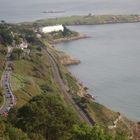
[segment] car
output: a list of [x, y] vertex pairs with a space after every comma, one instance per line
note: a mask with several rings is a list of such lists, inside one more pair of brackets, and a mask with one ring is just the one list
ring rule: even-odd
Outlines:
[[10, 98], [14, 99], [13, 98], [12, 93], [11, 95], [10, 93]]
[[5, 87], [9, 86], [7, 85], [9, 84], [5, 83]]
[[8, 94], [6, 94], [6, 98], [10, 98], [10, 95]]
[[10, 94], [11, 94], [9, 88], [7, 86], [7, 93]]
[[6, 95], [7, 98], [12, 98], [12, 95], [9, 91]]

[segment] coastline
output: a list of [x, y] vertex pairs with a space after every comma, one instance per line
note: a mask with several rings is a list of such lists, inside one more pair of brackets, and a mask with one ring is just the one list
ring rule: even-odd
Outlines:
[[[68, 71], [71, 77], [72, 76], [75, 80], [76, 82], [74, 83], [78, 85], [79, 91], [78, 90], [77, 94], [80, 98], [85, 99], [90, 102], [97, 103], [100, 107], [100, 105], [104, 107], [102, 108], [104, 108], [113, 112], [115, 112], [113, 113], [118, 115], [116, 117], [113, 121], [112, 119], [112, 123], [107, 125], [107, 127], [106, 125], [107, 129], [112, 131], [119, 128], [121, 123], [125, 123], [123, 124], [126, 125], [129, 130], [130, 128], [130, 133], [129, 138], [131, 139], [135, 138], [136, 140], [140, 138], [140, 122], [137, 122], [133, 120], [127, 118], [127, 116], [123, 116], [120, 112], [116, 112], [103, 105], [98, 102], [96, 102], [96, 98], [95, 96], [90, 94], [89, 92], [88, 94], [88, 87], [84, 86], [79, 80], [78, 81], [74, 75], [73, 77], [73, 74], [68, 70], [70, 69], [66, 68]], [[89, 112], [87, 110], [83, 109], [84, 112], [91, 117]], [[74, 64], [70, 64], [68, 65], [72, 65]], [[83, 107], [79, 105], [81, 108]]]
[[[131, 132], [132, 132], [130, 136], [131, 139], [131, 137], [135, 138], [139, 138], [140, 136], [140, 122], [137, 122], [133, 120], [127, 119], [127, 115], [126, 117], [121, 114], [122, 113], [116, 112], [118, 113], [118, 117], [115, 119], [114, 120], [112, 124], [110, 125], [108, 125], [108, 129], [113, 130], [113, 129], [117, 129], [117, 127], [121, 124], [119, 123], [123, 123], [127, 125], [128, 126], [130, 126], [127, 128], [131, 128]], [[84, 86], [81, 82], [77, 80], [75, 76], [73, 76], [73, 75], [68, 69], [67, 67], [67, 70], [68, 70], [70, 75], [75, 79], [76, 83], [79, 88], [79, 90], [77, 94], [79, 96], [82, 98], [84, 98], [90, 100], [92, 102], [96, 102], [96, 97], [95, 97], [88, 93], [88, 88]], [[79, 36], [77, 37], [72, 38], [60, 39], [60, 40], [55, 42], [54, 44], [55, 44], [68, 41], [80, 39], [83, 39], [83, 38], [80, 38]], [[69, 62], [68, 67], [70, 65], [76, 64], [76, 65], [80, 63], [72, 62], [74, 63], [70, 63]], [[66, 61], [68, 61], [70, 60], [68, 59], [72, 57], [67, 54], [69, 57]], [[64, 66], [66, 66], [67, 66], [67, 64], [65, 65], [65, 64], [61, 62]], [[87, 37], [85, 34], [84, 37], [84, 38], [88, 38]], [[105, 105], [104, 107], [108, 109]], [[98, 103], [101, 105], [103, 104]], [[114, 110], [113, 112], [115, 113]], [[112, 112], [112, 109], [111, 110]]]
[[[81, 70], [83, 71], [82, 75], [85, 75], [87, 79], [88, 75], [96, 80], [96, 71], [93, 69], [92, 71], [88, 71], [87, 68], [90, 67], [92, 62], [88, 62], [89, 66], [79, 67], [77, 66], [76, 75], [71, 71], [71, 67], [68, 66], [78, 65], [83, 62], [84, 65], [83, 55], [76, 60], [77, 55], [72, 56], [67, 53], [61, 51], [61, 49], [57, 50], [55, 45], [59, 43], [68, 49], [66, 44], [61, 42], [67, 42], [71, 46], [70, 41], [73, 41], [74, 46], [72, 50], [75, 52], [80, 53], [81, 49], [74, 48], [77, 46], [82, 47], [83, 44], [88, 52], [89, 50], [88, 46], [90, 37], [92, 40], [93, 35], [89, 33], [91, 37], [87, 35], [82, 33], [78, 33], [73, 31], [73, 34], [61, 35], [61, 31], [59, 37], [56, 32], [56, 36], [46, 36], [40, 33], [40, 38], [36, 36], [37, 34], [33, 25], [29, 23], [30, 25], [27, 24], [27, 29], [26, 31], [26, 25], [21, 24], [20, 27], [21, 29], [23, 25], [23, 32], [19, 30], [19, 34], [24, 37], [24, 34], [28, 34], [25, 39], [34, 39], [33, 43], [29, 44], [29, 48], [31, 52], [31, 54], [23, 59], [18, 61], [14, 61], [13, 70], [15, 76], [10, 83], [14, 82], [17, 86], [14, 94], [17, 98], [18, 106], [16, 104], [16, 110], [14, 113], [17, 120], [21, 116], [17, 116], [17, 110], [21, 109], [22, 104], [29, 104], [33, 97], [39, 96], [47, 94], [51, 95], [55, 95], [59, 97], [58, 101], [65, 105], [69, 107], [68, 110], [72, 109], [74, 115], [78, 115], [76, 116], [80, 118], [75, 121], [80, 123], [85, 121], [89, 126], [100, 125], [105, 134], [109, 132], [109, 137], [116, 140], [120, 139], [124, 140], [123, 135], [125, 135], [130, 140], [140, 140], [140, 122], [137, 122], [132, 119], [127, 118], [127, 116], [123, 115], [123, 111], [117, 113], [114, 108], [109, 107], [98, 100], [99, 93], [104, 94], [102, 91], [93, 90], [89, 91], [88, 88], [94, 89], [94, 85], [96, 89], [96, 84], [88, 79], [88, 82], [92, 84], [92, 88], [87, 82], [87, 88], [85, 83], [85, 79], [83, 83], [81, 77], [77, 77], [77, 73]], [[92, 17], [98, 21], [93, 23], [89, 23], [78, 20], [72, 25], [88, 25], [91, 32], [91, 26], [95, 25], [112, 24], [135, 23], [140, 22], [140, 14], [137, 21], [133, 18], [128, 21], [124, 18], [120, 20], [120, 18], [112, 17], [115, 15], [112, 15], [111, 20], [97, 18], [93, 15], [90, 15], [81, 17], [86, 21], [86, 19], [91, 22]], [[62, 119], [64, 125], [58, 124], [61, 128], [69, 125], [64, 122], [70, 122], [63, 119], [62, 112], [60, 115], [60, 122]], [[4, 123], [18, 128], [15, 124], [17, 121], [14, 120], [13, 122], [8, 120]], [[56, 112], [56, 114], [52, 108], [54, 117], [52, 120], [59, 120], [58, 115], [61, 110]], [[113, 106], [116, 102], [111, 102], [111, 99], [109, 95], [105, 95], [104, 102], [105, 98], [109, 98], [108, 102], [110, 102]], [[35, 131], [36, 135], [46, 134], [46, 132], [43, 133], [36, 130], [37, 126], [35, 126]], [[91, 51], [92, 54], [89, 58], [90, 60], [94, 59], [93, 55], [96, 54], [96, 51]], [[42, 107], [46, 106], [40, 102], [41, 106], [33, 107], [37, 110]], [[39, 118], [37, 113], [36, 116], [36, 120], [43, 120], [46, 116]], [[34, 132], [29, 132], [22, 130], [29, 135], [33, 135], [34, 137]], [[83, 53], [86, 58], [90, 55], [84, 50]], [[87, 45], [83, 43], [80, 39], [86, 39]], [[52, 111], [48, 111], [42, 110], [40, 114], [43, 112], [51, 113]], [[51, 125], [57, 126], [57, 123], [53, 121]], [[68, 113], [68, 117], [71, 121], [73, 118]], [[100, 36], [100, 42], [103, 42], [102, 47], [104, 46], [103, 40]], [[94, 61], [92, 66], [96, 67], [96, 63]], [[24, 124], [28, 126], [28, 122], [25, 120]], [[104, 75], [107, 76], [107, 72], [105, 71]], [[28, 118], [31, 118], [32, 114], [30, 114]], [[110, 95], [114, 92], [109, 91]], [[30, 31], [28, 28], [29, 27], [32, 26]], [[37, 103], [35, 99], [33, 104]], [[70, 137], [74, 134], [69, 134]], [[81, 42], [78, 44], [74, 42], [76, 42]], [[56, 105], [51, 104], [52, 107]], [[91, 45], [95, 45], [92, 42]], [[44, 97], [44, 103], [46, 100]], [[61, 134], [60, 138], [61, 140], [62, 136]], [[104, 76], [102, 81], [105, 79]], [[78, 41], [74, 41], [74, 40], [80, 40]], [[97, 54], [98, 58], [100, 56]], [[116, 101], [117, 102], [116, 98], [114, 98]], [[109, 50], [108, 48], [105, 50]], [[101, 62], [97, 62], [98, 64]], [[99, 69], [97, 66], [97, 70]], [[103, 83], [107, 83], [106, 81]], [[103, 90], [105, 89], [101, 87]], [[121, 87], [120, 90], [121, 93]], [[51, 99], [48, 100], [51, 101]], [[79, 126], [82, 127], [82, 125]]]
[[[139, 126], [138, 123], [134, 122], [130, 120], [126, 121], [125, 119], [124, 123], [122, 120], [120, 122], [119, 116], [115, 116], [117, 115], [117, 112], [113, 111], [105, 106], [99, 103], [93, 98], [92, 99], [92, 95], [88, 94], [87, 87], [86, 87], [82, 84], [71, 74], [71, 78], [72, 76], [75, 80], [74, 84], [78, 86], [79, 88], [78, 87], [79, 92], [78, 92], [75, 89], [75, 92], [69, 92], [69, 89], [66, 91], [72, 94], [72, 96], [77, 92], [77, 95], [81, 98], [78, 98], [81, 100], [77, 101], [79, 100], [73, 98], [74, 101], [75, 99], [75, 103], [83, 110], [83, 112], [94, 120], [94, 117], [96, 121], [97, 119], [97, 123], [100, 123], [105, 124], [105, 127], [110, 128], [108, 127], [115, 129], [119, 129], [124, 127], [120, 127], [120, 123], [123, 123], [123, 125], [128, 128], [127, 125], [129, 125], [130, 127], [130, 122], [132, 123], [131, 127], [138, 128], [137, 127]], [[58, 43], [64, 42], [81, 39], [85, 39], [89, 37], [88, 36], [84, 34], [76, 34], [78, 35], [73, 36], [75, 35], [66, 38], [62, 38], [58, 39], [48, 42], [49, 43], [54, 44], [54, 45]], [[73, 60], [74, 59], [69, 56], [67, 59], [67, 57], [63, 58], [65, 59], [62, 64], [61, 60], [62, 65], [73, 65], [78, 64], [81, 62], [78, 60]], [[65, 83], [68, 79], [63, 79], [61, 80], [65, 82], [63, 83], [67, 84], [67, 82]], [[117, 123], [117, 128], [115, 123], [115, 125], [113, 124], [114, 122], [119, 122], [119, 124]], [[81, 101], [87, 101], [87, 107], [86, 105], [85, 107], [86, 103]], [[63, 78], [63, 77], [60, 71], [60, 77]], [[133, 131], [136, 133], [137, 129]], [[137, 126], [135, 127], [134, 127], [134, 123]], [[57, 56], [57, 54], [54, 55]], [[118, 120], [118, 121], [115, 120], [119, 119]], [[57, 64], [56, 66], [58, 66]], [[102, 109], [103, 107], [103, 111]], [[104, 111], [105, 109], [105, 113]], [[125, 118], [124, 116], [123, 118]], [[99, 121], [98, 119], [99, 117]]]
[[18, 24], [21, 25], [34, 25], [32, 24], [36, 23], [42, 26], [54, 25], [58, 24], [69, 25], [94, 25], [107, 24], [111, 24], [128, 23], [133, 23], [140, 22], [140, 15], [92, 15], [88, 14], [90, 15], [85, 15], [79, 16], [81, 15], [75, 15], [67, 17], [54, 18], [50, 18], [37, 20], [33, 22], [22, 22]]
[[69, 55], [64, 52], [60, 52], [59, 50], [59, 57], [61, 64], [63, 64], [65, 66], [73, 65], [77, 65], [81, 63], [80, 60], [77, 59]]
[[74, 36], [67, 37], [63, 38], [55, 39], [49, 43], [53, 44], [57, 44], [62, 42], [66, 42], [74, 40], [85, 39], [90, 37], [82, 33], [78, 33], [78, 35]]

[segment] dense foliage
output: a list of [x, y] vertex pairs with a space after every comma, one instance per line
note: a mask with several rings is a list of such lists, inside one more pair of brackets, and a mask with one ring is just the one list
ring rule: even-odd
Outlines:
[[[9, 120], [14, 123], [15, 126], [22, 129], [25, 132], [32, 138], [32, 135], [40, 135], [47, 139], [47, 140], [51, 140], [58, 139], [56, 140], [68, 139], [71, 130], [73, 125], [76, 124], [76, 120], [77, 121], [75, 116], [72, 112], [71, 109], [69, 109], [57, 95], [53, 96], [55, 95], [47, 94], [49, 95], [38, 96], [33, 98], [31, 101], [16, 112], [11, 112], [11, 114], [9, 116]], [[15, 119], [15, 115], [13, 114], [17, 114], [16, 117], [16, 121]]]
[[17, 60], [21, 59], [23, 51], [24, 50], [22, 50], [19, 48], [14, 48], [11, 55], [11, 59], [13, 60]]
[[24, 106], [18, 110], [16, 109], [12, 109], [9, 115], [8, 119], [13, 125], [15, 127], [22, 130], [23, 131], [28, 134], [28, 137], [33, 140], [35, 139], [38, 140], [126, 140], [128, 139], [125, 134], [122, 133], [118, 136], [113, 137], [112, 135], [107, 132], [105, 133], [103, 129], [97, 125], [91, 127], [86, 124], [81, 124], [77, 119], [77, 118], [71, 110], [70, 108], [65, 105], [65, 104], [58, 95], [53, 94], [49, 94], [45, 95], [37, 96], [32, 99]]
[[73, 134], [72, 132], [73, 138], [71, 139], [76, 140], [112, 140], [112, 136], [108, 134], [105, 134], [103, 130], [98, 126], [96, 125], [92, 127], [87, 126], [89, 125], [84, 124], [80, 126], [75, 125], [73, 129]]
[[14, 127], [10, 124], [4, 120], [0, 117], [0, 140], [29, 140], [28, 136], [26, 135], [28, 134], [26, 134], [20, 129]]
[[6, 28], [8, 27], [2, 24], [0, 24], [0, 43], [4, 44], [11, 45], [13, 41], [13, 37], [11, 32], [9, 28]]

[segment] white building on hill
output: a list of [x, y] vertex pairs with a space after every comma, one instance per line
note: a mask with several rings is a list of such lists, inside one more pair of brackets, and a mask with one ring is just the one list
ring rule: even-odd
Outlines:
[[54, 26], [49, 26], [43, 27], [41, 28], [41, 32], [46, 33], [48, 33], [60, 31], [64, 31], [64, 29], [63, 25], [56, 25]]

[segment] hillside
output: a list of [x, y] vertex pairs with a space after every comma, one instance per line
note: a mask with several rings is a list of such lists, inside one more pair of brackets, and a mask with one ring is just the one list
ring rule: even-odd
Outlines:
[[[6, 56], [7, 48], [0, 44], [0, 78], [1, 78], [3, 71], [5, 67]], [[0, 105], [2, 105], [3, 101], [3, 95], [2, 97], [3, 90], [0, 86]]]
[[23, 25], [38, 26], [44, 26], [60, 24], [69, 25], [93, 25], [106, 24], [121, 23], [125, 23], [140, 22], [140, 16], [138, 15], [96, 15], [88, 14], [90, 15], [78, 16], [74, 16], [76, 15], [68, 17], [52, 18], [38, 20], [34, 22], [27, 22], [19, 23]]
[[[25, 140], [29, 139], [34, 140], [79, 140], [128, 140], [131, 134], [131, 127], [133, 122], [129, 121], [123, 117], [120, 117], [120, 114], [112, 111], [103, 106], [87, 96], [85, 88], [79, 83], [76, 80], [64, 66], [61, 61], [62, 61], [61, 53], [57, 50], [50, 44], [50, 40], [46, 39], [46, 37], [37, 38], [33, 28], [28, 28], [24, 26], [10, 25], [12, 31], [14, 35], [12, 40], [15, 40], [15, 35], [18, 35], [19, 39], [26, 40], [28, 44], [28, 48], [22, 50], [12, 44], [10, 44], [13, 49], [10, 59], [12, 62], [12, 75], [10, 80], [12, 91], [16, 99], [16, 104], [8, 113], [8, 117], [1, 116], [0, 121], [0, 139], [7, 140]], [[8, 46], [5, 42], [0, 48], [6, 50], [4, 49]], [[5, 52], [1, 59], [5, 63]], [[116, 127], [109, 129], [109, 126], [114, 126], [114, 122], [116, 122]], [[1, 70], [1, 74], [4, 69], [4, 64]]]

